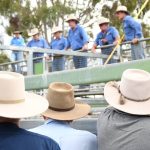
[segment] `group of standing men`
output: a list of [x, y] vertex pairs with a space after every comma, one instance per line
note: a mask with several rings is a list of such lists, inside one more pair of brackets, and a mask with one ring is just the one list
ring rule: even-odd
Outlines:
[[[33, 36], [33, 38], [27, 45], [27, 47], [37, 47], [58, 50], [66, 50], [70, 48], [74, 51], [80, 51], [85, 52], [88, 50], [88, 46], [89, 40], [88, 35], [84, 29], [84, 28], [79, 25], [79, 21], [78, 18], [73, 15], [70, 15], [66, 21], [69, 25], [70, 27], [67, 38], [63, 37], [62, 34], [63, 30], [59, 27], [55, 27], [52, 31], [53, 37], [54, 37], [49, 46], [46, 40], [42, 38], [40, 38], [40, 34], [37, 28], [31, 30], [31, 33], [29, 33], [29, 36]], [[142, 43], [138, 41], [143, 37], [141, 24], [131, 17], [126, 7], [124, 6], [119, 6], [116, 11], [115, 14], [118, 19], [123, 23], [123, 26], [125, 37], [124, 41], [132, 41], [131, 48], [131, 52], [132, 60], [143, 59], [145, 58], [144, 51], [142, 44]], [[106, 18], [102, 17], [101, 18], [98, 24], [101, 30], [98, 34], [93, 45], [92, 50], [95, 54], [97, 46], [102, 46], [112, 44], [116, 45], [118, 42], [120, 38], [118, 30], [114, 27], [113, 26], [109, 26], [110, 21]], [[65, 57], [61, 55], [55, 55], [52, 64], [52, 71], [57, 71], [64, 70], [65, 68]], [[81, 56], [73, 56], [73, 60], [75, 68], [82, 68], [87, 67], [87, 57]], [[18, 31], [14, 31], [15, 37], [11, 40], [11, 45], [20, 46], [24, 46], [25, 44], [23, 38], [18, 35], [22, 33]], [[110, 55], [114, 47], [109, 47], [107, 48], [101, 48], [102, 54], [109, 55]], [[22, 56], [21, 52], [13, 52], [12, 57], [13, 61], [20, 59]], [[32, 57], [39, 57], [43, 56], [43, 53], [39, 53], [35, 52]], [[108, 63], [116, 63], [115, 59], [111, 58]], [[105, 62], [107, 58], [103, 58], [103, 63]], [[17, 72], [19, 72], [21, 68], [17, 68]], [[36, 60], [34, 63], [41, 61], [42, 60]], [[49, 59], [49, 55], [45, 58]]]

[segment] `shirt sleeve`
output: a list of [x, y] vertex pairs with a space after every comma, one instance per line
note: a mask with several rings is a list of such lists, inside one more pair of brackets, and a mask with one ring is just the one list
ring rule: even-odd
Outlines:
[[85, 30], [81, 27], [80, 29], [81, 35], [83, 39], [83, 43], [85, 44], [89, 42], [89, 38]]
[[23, 46], [25, 46], [25, 42], [23, 37], [21, 41]]
[[119, 33], [117, 29], [115, 28], [113, 28], [113, 37], [115, 40], [118, 36], [119, 38]]
[[135, 37], [137, 38], [141, 38], [142, 30], [141, 24], [136, 21], [132, 18], [128, 18], [127, 22], [130, 27], [135, 30]]
[[71, 46], [69, 34], [68, 33], [67, 40], [67, 48], [70, 48]]
[[27, 47], [31, 47], [31, 42], [28, 42], [27, 45]]
[[101, 41], [101, 37], [100, 33], [99, 33], [96, 38], [94, 43], [98, 46], [98, 45], [102, 46], [103, 45]]
[[46, 40], [44, 38], [43, 40], [43, 45], [44, 43], [43, 47], [49, 49], [50, 48]]
[[13, 45], [13, 38], [10, 43], [10, 45]]

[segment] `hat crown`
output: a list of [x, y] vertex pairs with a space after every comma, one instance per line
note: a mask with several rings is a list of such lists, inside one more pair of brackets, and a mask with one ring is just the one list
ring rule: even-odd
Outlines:
[[9, 103], [12, 104], [10, 103], [23, 102], [21, 101], [25, 99], [24, 79], [24, 78], [21, 74], [9, 72], [5, 72], [1, 71], [0, 74], [0, 104], [7, 103]]
[[77, 17], [73, 14], [72, 14], [68, 16], [66, 21], [68, 22], [70, 20], [76, 20], [78, 23], [79, 21], [78, 17]]
[[30, 33], [27, 34], [30, 36], [32, 36], [38, 34], [39, 32], [38, 28], [34, 28], [32, 29], [31, 29]]
[[118, 6], [116, 12], [119, 11], [123, 11], [127, 12], [128, 11], [126, 6], [120, 5], [122, 6]]
[[61, 32], [62, 32], [62, 28], [58, 26], [57, 26], [52, 29], [52, 33], [55, 33], [60, 31]]
[[72, 85], [66, 83], [58, 82], [60, 83], [55, 82], [51, 84], [50, 85], [48, 91], [47, 98], [49, 103], [49, 107], [54, 109], [61, 110], [68, 110], [74, 107], [75, 103], [74, 97], [74, 93]]
[[109, 19], [105, 18], [106, 17], [101, 17], [98, 24], [101, 25], [99, 24], [108, 23], [110, 22]]
[[124, 96], [130, 99], [136, 100], [138, 101], [142, 100], [140, 101], [150, 98], [150, 74], [147, 72], [142, 70], [134, 69], [129, 69], [125, 71], [124, 72], [122, 76], [120, 86], [120, 90], [123, 95]]

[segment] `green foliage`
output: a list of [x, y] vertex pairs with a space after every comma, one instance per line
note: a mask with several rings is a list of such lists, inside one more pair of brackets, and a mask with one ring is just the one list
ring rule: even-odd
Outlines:
[[0, 64], [8, 62], [10, 62], [10, 60], [8, 56], [3, 52], [1, 52], [0, 55]]

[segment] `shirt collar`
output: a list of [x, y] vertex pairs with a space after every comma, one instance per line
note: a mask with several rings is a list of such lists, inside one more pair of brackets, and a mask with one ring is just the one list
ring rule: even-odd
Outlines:
[[47, 119], [49, 120], [46, 120], [44, 124], [49, 124], [53, 123], [62, 124], [68, 125], [70, 124], [64, 121], [60, 121], [51, 119]]

